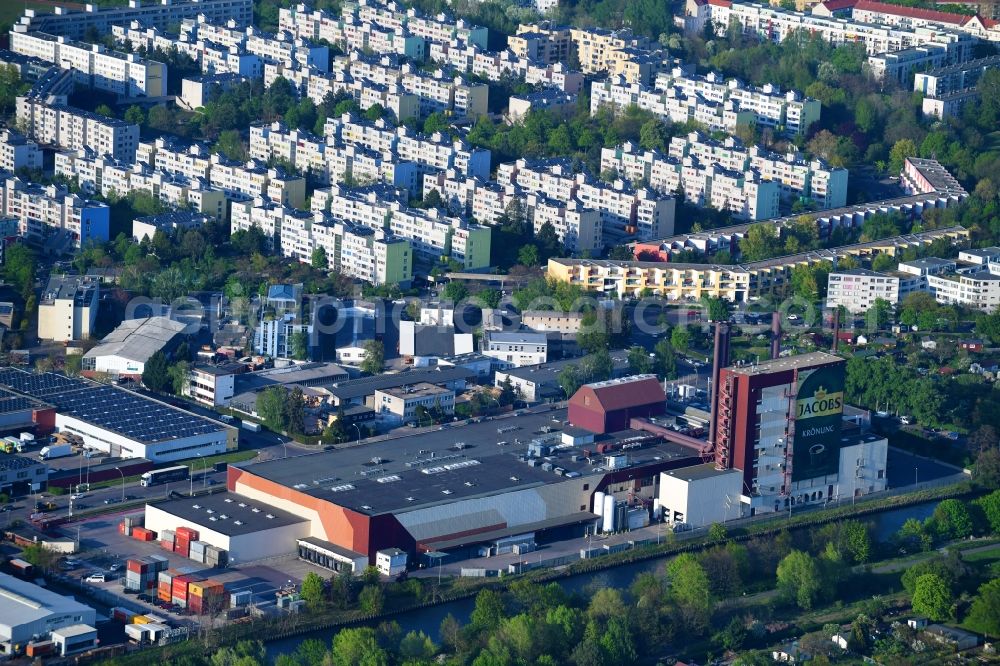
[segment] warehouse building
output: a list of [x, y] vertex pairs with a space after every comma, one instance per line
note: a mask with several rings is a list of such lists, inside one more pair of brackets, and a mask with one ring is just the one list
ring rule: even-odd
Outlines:
[[156, 463], [217, 454], [237, 449], [237, 429], [118, 387], [99, 384], [83, 379], [70, 378], [58, 373], [35, 374], [18, 368], [0, 368], [0, 388], [18, 395], [46, 403], [52, 410], [36, 411], [36, 425], [46, 431], [56, 430], [75, 434], [83, 438], [84, 446], [122, 458], [146, 458]]
[[628, 427], [631, 418], [656, 416], [664, 413], [666, 409], [666, 397], [662, 387], [654, 375], [637, 375], [619, 379], [615, 379], [584, 385], [569, 400], [569, 421], [575, 425], [599, 434], [622, 430]]
[[229, 562], [245, 563], [254, 560], [294, 553], [298, 539], [309, 536], [309, 524], [307, 519], [262, 503], [250, 501], [246, 497], [227, 493], [221, 493], [166, 501], [147, 505], [145, 513], [145, 527], [158, 533], [168, 530], [176, 532], [179, 527], [194, 528], [198, 533], [198, 540], [228, 552]]
[[334, 568], [353, 567], [361, 560], [374, 565], [379, 550], [397, 548], [411, 555], [410, 562], [426, 562], [424, 553], [443, 552], [458, 558], [509, 552], [514, 543], [529, 544], [550, 539], [584, 536], [596, 523], [594, 494], [598, 493], [648, 516], [656, 496], [658, 473], [701, 463], [696, 451], [643, 431], [627, 430], [600, 436], [567, 425], [567, 411], [543, 406], [502, 418], [343, 449], [228, 468], [228, 490], [252, 501], [309, 519], [309, 538], [298, 541], [300, 555], [315, 562], [333, 560]]
[[82, 370], [106, 373], [116, 377], [127, 377], [140, 378], [144, 372], [145, 364], [158, 350], [168, 354], [179, 344], [186, 325], [161, 315], [144, 319], [133, 319], [124, 321], [98, 344], [83, 355]]
[[74, 600], [73, 598], [54, 593], [32, 583], [0, 573], [0, 655], [20, 654], [31, 640], [77, 625], [88, 625], [92, 628], [96, 620], [96, 610]]
[[701, 465], [660, 473], [660, 490], [658, 498], [664, 521], [672, 524], [683, 523], [698, 528], [740, 517], [740, 502], [742, 483], [740, 472], [736, 470], [719, 470], [713, 462]]

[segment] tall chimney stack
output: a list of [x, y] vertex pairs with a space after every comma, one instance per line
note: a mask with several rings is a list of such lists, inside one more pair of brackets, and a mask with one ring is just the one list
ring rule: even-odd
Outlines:
[[833, 335], [832, 352], [837, 353], [839, 345], [840, 321], [840, 308], [838, 307], [834, 309], [833, 328]]
[[781, 337], [782, 333], [781, 328], [780, 312], [774, 311], [772, 315], [771, 344], [771, 359], [776, 359], [780, 356]]
[[719, 382], [721, 368], [728, 365], [729, 349], [729, 325], [724, 322], [715, 322], [713, 363], [711, 375], [710, 420], [709, 444], [715, 445], [717, 429]]

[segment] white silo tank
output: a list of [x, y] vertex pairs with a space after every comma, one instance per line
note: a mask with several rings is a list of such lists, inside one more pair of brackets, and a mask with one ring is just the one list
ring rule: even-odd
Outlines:
[[604, 512], [604, 503], [605, 493], [602, 491], [598, 491], [594, 493], [593, 508], [593, 513], [599, 516], [603, 516]]
[[615, 521], [615, 499], [613, 495], [607, 494], [604, 499], [603, 519], [603, 523], [602, 527], [603, 531], [609, 533], [614, 531]]

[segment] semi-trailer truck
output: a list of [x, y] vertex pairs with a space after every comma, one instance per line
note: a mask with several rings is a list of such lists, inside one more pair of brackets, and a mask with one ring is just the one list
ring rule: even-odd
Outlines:
[[260, 432], [261, 428], [260, 424], [255, 422], [244, 420], [241, 424], [243, 429], [253, 432]]
[[72, 445], [68, 444], [60, 444], [56, 445], [51, 445], [43, 447], [40, 451], [39, 454], [40, 459], [47, 460], [72, 455]]

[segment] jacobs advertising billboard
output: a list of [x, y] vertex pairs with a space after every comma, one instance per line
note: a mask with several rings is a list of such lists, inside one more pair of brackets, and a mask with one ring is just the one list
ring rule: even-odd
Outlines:
[[844, 397], [844, 364], [838, 364], [814, 370], [804, 377], [800, 374], [799, 386], [796, 398], [796, 416], [793, 440], [792, 480], [797, 481], [838, 473], [841, 442], [841, 432]]

